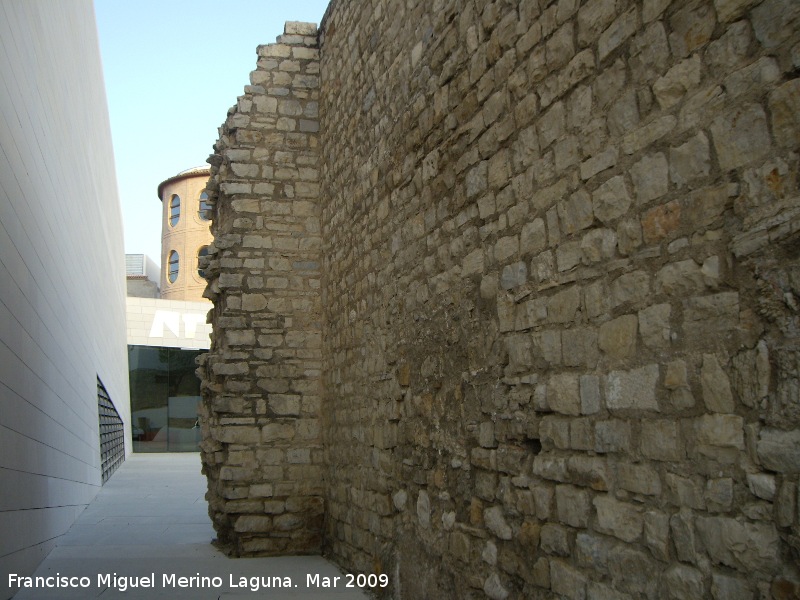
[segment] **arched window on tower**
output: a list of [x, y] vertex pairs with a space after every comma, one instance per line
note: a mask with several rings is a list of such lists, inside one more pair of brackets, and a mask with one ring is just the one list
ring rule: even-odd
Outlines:
[[170, 200], [169, 211], [169, 222], [172, 227], [176, 226], [179, 221], [180, 217], [180, 198], [177, 194], [173, 194]]
[[198, 274], [201, 278], [205, 278], [205, 272], [201, 265], [202, 258], [208, 255], [208, 245], [201, 247], [198, 251], [197, 257], [198, 265], [197, 269]]
[[168, 260], [168, 278], [170, 283], [174, 283], [177, 279], [179, 271], [179, 254], [174, 250], [170, 252]]
[[199, 200], [199, 204], [198, 215], [201, 220], [206, 221], [210, 219], [210, 212], [212, 207], [208, 200], [208, 195], [204, 190], [200, 195]]

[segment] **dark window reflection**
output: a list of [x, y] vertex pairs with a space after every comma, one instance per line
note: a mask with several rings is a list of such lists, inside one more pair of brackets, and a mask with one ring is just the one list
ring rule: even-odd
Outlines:
[[200, 438], [197, 410], [200, 399], [200, 383], [195, 373], [195, 357], [205, 351], [158, 347], [128, 346], [133, 442], [133, 451], [138, 452], [170, 452], [197, 451]]

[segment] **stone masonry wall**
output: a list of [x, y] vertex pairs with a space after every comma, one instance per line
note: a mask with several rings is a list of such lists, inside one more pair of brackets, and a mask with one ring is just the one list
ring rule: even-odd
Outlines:
[[320, 29], [324, 354], [323, 420], [327, 474], [325, 547], [348, 569], [389, 572], [395, 598], [790, 598], [800, 594], [798, 350], [800, 219], [797, 173], [800, 129], [800, 4], [787, 0], [626, 1], [341, 0], [332, 4]]
[[259, 70], [227, 121], [213, 157], [215, 251], [211, 260], [214, 344], [205, 364], [204, 452], [211, 509], [221, 540], [242, 553], [324, 550], [350, 571], [389, 573], [391, 588], [378, 592], [393, 598], [782, 599], [800, 596], [800, 340], [798, 314], [800, 298], [800, 4], [792, 0], [333, 0], [320, 27], [318, 63], [313, 30], [291, 23], [277, 45], [259, 48]]
[[210, 201], [214, 204], [207, 295], [216, 305], [209, 315], [214, 331], [212, 346], [198, 370], [203, 380], [202, 459], [209, 482], [209, 510], [221, 544], [234, 554], [316, 553], [321, 550], [323, 519], [322, 456], [320, 414], [321, 342], [319, 185], [318, 180], [318, 103], [319, 69], [316, 27], [290, 22], [276, 44], [258, 47], [258, 68], [251, 73], [251, 83], [229, 113], [211, 157]]

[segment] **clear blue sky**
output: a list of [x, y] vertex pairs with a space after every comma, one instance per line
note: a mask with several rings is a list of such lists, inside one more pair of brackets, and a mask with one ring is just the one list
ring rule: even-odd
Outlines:
[[269, 0], [95, 0], [95, 10], [108, 100], [120, 198], [123, 212], [126, 253], [146, 253], [158, 264], [160, 260], [161, 206], [157, 193], [158, 183], [185, 169], [204, 164], [217, 138], [217, 130], [249, 81], [249, 73], [256, 68], [256, 46], [271, 42], [282, 33], [284, 21], [303, 21], [319, 23], [329, 0], [303, 0], [295, 3]]

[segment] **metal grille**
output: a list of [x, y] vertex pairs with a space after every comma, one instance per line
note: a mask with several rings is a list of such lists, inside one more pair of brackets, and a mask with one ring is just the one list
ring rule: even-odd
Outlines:
[[124, 429], [122, 420], [99, 377], [97, 377], [97, 388], [99, 423], [100, 443], [102, 470], [102, 483], [104, 484], [125, 459], [124, 438]]

